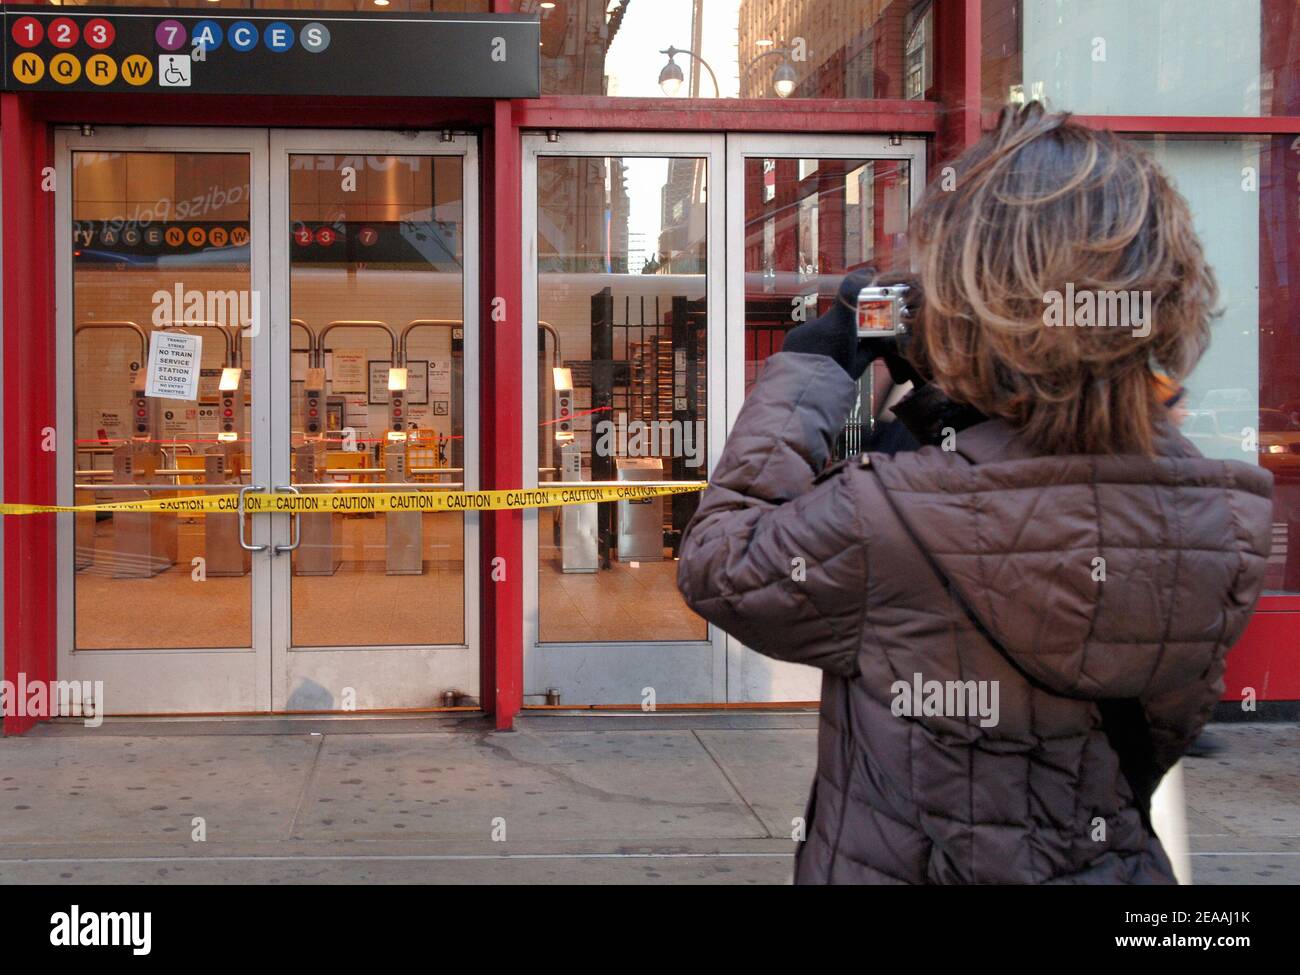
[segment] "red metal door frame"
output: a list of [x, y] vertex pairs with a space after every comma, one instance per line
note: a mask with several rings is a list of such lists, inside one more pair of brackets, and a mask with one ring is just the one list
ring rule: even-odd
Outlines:
[[[52, 147], [47, 127], [21, 95], [0, 94], [0, 143], [3, 268], [3, 397], [4, 501], [14, 503], [53, 503], [55, 499], [55, 453], [48, 448], [56, 421], [52, 234], [54, 186], [49, 183]], [[56, 621], [55, 521], [48, 517], [8, 518], [4, 532], [4, 679], [16, 688], [24, 677], [28, 684], [55, 678]], [[6, 713], [3, 722], [4, 734], [18, 734], [35, 725], [36, 717]]]
[[[517, 144], [517, 138], [495, 139], [494, 126], [509, 115], [509, 103], [416, 101], [214, 98], [140, 96], [0, 94], [0, 232], [3, 242], [3, 391], [4, 501], [22, 503], [56, 502], [56, 454], [43, 448], [56, 422], [53, 193], [41, 189], [53, 163], [52, 125], [68, 123], [293, 127], [456, 129], [481, 133], [486, 146], [480, 191], [484, 205], [497, 199], [496, 182], [518, 172], [518, 158], [493, 153], [497, 144]], [[16, 687], [21, 673], [29, 683], [54, 679], [57, 655], [57, 576], [56, 521], [47, 517], [7, 518], [4, 533], [4, 679]], [[494, 417], [490, 390], [502, 372], [493, 365], [501, 359], [520, 362], [518, 298], [513, 301], [515, 330], [491, 334], [491, 303], [479, 310], [485, 337], [482, 361], [484, 423], [480, 458], [486, 486], [517, 486], [523, 451], [518, 405], [499, 404], [504, 416]], [[483, 586], [480, 701], [507, 724], [515, 711], [498, 703], [519, 697], [518, 678], [498, 689], [498, 675], [518, 674], [522, 665], [496, 661], [496, 654], [520, 656], [522, 639], [509, 639], [512, 619], [515, 633], [522, 633], [522, 582], [517, 571], [508, 573], [505, 589]], [[485, 281], [518, 282], [518, 204], [513, 209], [495, 204], [496, 219], [485, 219], [481, 255]], [[504, 531], [486, 516], [484, 553], [500, 551], [517, 567], [522, 546], [522, 524]], [[5, 715], [3, 734], [22, 734], [40, 719]], [[497, 267], [496, 241], [513, 241], [514, 266]], [[506, 379], [502, 387], [518, 399], [517, 383]], [[515, 587], [518, 610], [511, 612], [509, 587]]]

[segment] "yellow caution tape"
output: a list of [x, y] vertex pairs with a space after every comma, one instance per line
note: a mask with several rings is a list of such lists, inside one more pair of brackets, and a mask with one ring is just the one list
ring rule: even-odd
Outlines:
[[[478, 491], [427, 491], [416, 488], [405, 491], [333, 491], [326, 493], [250, 492], [244, 496], [244, 514], [294, 513], [356, 513], [514, 510], [616, 501], [634, 501], [703, 490], [705, 483], [672, 485], [567, 487]], [[151, 512], [193, 515], [213, 513], [238, 513], [241, 509], [238, 494], [173, 497], [79, 505], [0, 504], [0, 515], [23, 515], [68, 512]]]

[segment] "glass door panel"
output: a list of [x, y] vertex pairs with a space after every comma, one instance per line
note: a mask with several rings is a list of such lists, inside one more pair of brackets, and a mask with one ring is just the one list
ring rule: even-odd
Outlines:
[[[924, 141], [842, 137], [745, 135], [728, 137], [728, 296], [729, 348], [735, 350], [728, 363], [728, 413], [733, 421], [767, 359], [781, 350], [787, 331], [830, 310], [846, 273], [870, 267], [882, 272], [906, 270], [905, 237], [911, 208], [924, 182]], [[759, 655], [728, 638], [728, 700], [784, 702], [815, 701], [819, 695], [820, 673], [811, 668], [781, 663]], [[872, 436], [889, 403], [904, 391], [895, 389], [881, 363], [860, 380], [858, 399], [835, 446], [838, 456], [850, 456], [872, 448]]]
[[[265, 333], [262, 304], [266, 278], [266, 132], [107, 128], [95, 133], [56, 133], [56, 197], [59, 364], [59, 493], [65, 504], [233, 495], [265, 478]], [[186, 514], [120, 511], [78, 513], [59, 520], [60, 582], [59, 676], [103, 681], [104, 709], [107, 714], [251, 710], [269, 707], [269, 580], [254, 550], [268, 527], [232, 512]], [[153, 349], [164, 342], [179, 346], [171, 374]]]
[[[115, 152], [73, 152], [73, 384], [77, 497], [83, 503], [235, 492], [248, 481], [252, 448], [248, 376], [254, 354], [246, 334], [253, 311], [249, 251], [249, 156], [235, 153]], [[251, 646], [250, 554], [240, 547], [237, 515], [184, 516], [120, 512], [77, 515], [75, 646], [77, 650], [174, 647], [247, 647]], [[198, 339], [200, 376], [195, 400], [144, 395], [150, 339], [157, 331]], [[141, 626], [141, 619], [167, 621], [173, 625]]]
[[[274, 483], [289, 491], [332, 498], [365, 493], [433, 493], [477, 489], [477, 173], [474, 141], [466, 135], [443, 140], [437, 134], [294, 130], [272, 133], [272, 222], [281, 245], [273, 253], [273, 353], [277, 362], [272, 425]], [[279, 710], [316, 712], [478, 705], [478, 514], [354, 511], [275, 516], [275, 577], [285, 607], [273, 623], [273, 696]]]
[[[464, 473], [463, 162], [459, 156], [294, 154], [289, 157], [289, 247], [290, 260], [292, 485], [305, 492], [365, 490], [368, 485], [418, 484], [420, 490], [460, 489]], [[291, 642], [295, 647], [458, 644], [465, 643], [464, 514], [440, 513], [308, 515], [301, 518], [301, 540], [293, 554]]]
[[[704, 481], [707, 461], [707, 294], [706, 159], [698, 157], [551, 156], [538, 159], [538, 294], [539, 482]], [[682, 531], [698, 505], [698, 494], [684, 494], [640, 503], [616, 502], [541, 510], [538, 515], [539, 637], [542, 643], [669, 641], [707, 640], [707, 624], [686, 606], [677, 590], [675, 561]]]
[[[525, 270], [525, 321], [537, 323], [536, 344], [528, 343], [523, 380], [530, 409], [524, 430], [528, 481], [541, 485], [614, 485], [632, 482], [705, 483], [722, 418], [721, 209], [711, 181], [722, 171], [719, 136], [655, 137], [569, 134], [554, 144], [531, 136], [526, 142], [525, 221], [534, 266]], [[526, 512], [525, 704], [545, 702], [625, 704], [702, 702], [723, 699], [722, 639], [684, 603], [676, 587], [676, 562], [683, 531], [699, 504], [694, 492], [637, 502], [606, 502]]]

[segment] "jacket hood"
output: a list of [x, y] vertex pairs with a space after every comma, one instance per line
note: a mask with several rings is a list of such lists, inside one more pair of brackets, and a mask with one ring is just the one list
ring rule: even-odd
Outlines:
[[[957, 453], [930, 447], [915, 453], [872, 458], [872, 465], [910, 532], [1020, 669], [1058, 694], [1075, 697], [1129, 697], [1156, 690], [1151, 684], [1201, 677], [1214, 647], [1234, 642], [1243, 630], [1262, 584], [1271, 540], [1272, 476], [1258, 466], [1206, 458], [1168, 426], [1158, 440], [1158, 456], [1033, 456], [1005, 423], [992, 419], [960, 432]], [[1140, 648], [1157, 648], [1149, 667], [1137, 659]]]

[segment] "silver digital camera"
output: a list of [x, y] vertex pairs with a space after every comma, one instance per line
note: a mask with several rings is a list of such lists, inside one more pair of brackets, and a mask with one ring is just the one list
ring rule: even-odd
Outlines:
[[904, 320], [904, 301], [909, 289], [907, 284], [865, 287], [859, 293], [857, 301], [857, 333], [859, 338], [882, 338], [905, 334], [907, 330]]

